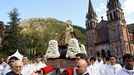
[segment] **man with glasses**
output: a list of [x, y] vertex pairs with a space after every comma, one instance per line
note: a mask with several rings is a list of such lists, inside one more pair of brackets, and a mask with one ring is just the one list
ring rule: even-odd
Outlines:
[[5, 75], [23, 75], [21, 73], [23, 66], [23, 64], [21, 60], [17, 60], [13, 63], [12, 68], [12, 70]]

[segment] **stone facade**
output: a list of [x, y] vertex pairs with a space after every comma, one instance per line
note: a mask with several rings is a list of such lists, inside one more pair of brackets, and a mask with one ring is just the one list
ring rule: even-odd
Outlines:
[[117, 55], [121, 56], [126, 53], [130, 53], [134, 55], [134, 33], [129, 32], [128, 27], [127, 29], [126, 21], [125, 21], [123, 9], [122, 10], [121, 5], [119, 1], [120, 0], [109, 0], [107, 4], [107, 9], [108, 7], [107, 14], [107, 20], [103, 20], [103, 16], [102, 19], [99, 23], [98, 20], [95, 18], [97, 17], [95, 12], [94, 11], [91, 1], [92, 0], [89, 0], [89, 3], [88, 12], [86, 16], [87, 20], [86, 21], [86, 32], [88, 43], [88, 54], [90, 55], [94, 55], [92, 56], [96, 55], [96, 52], [99, 51], [101, 52], [103, 49], [105, 52], [109, 51], [113, 54], [119, 54]]

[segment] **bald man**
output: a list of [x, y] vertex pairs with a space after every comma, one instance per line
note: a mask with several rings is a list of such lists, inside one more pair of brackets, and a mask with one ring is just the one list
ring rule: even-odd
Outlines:
[[13, 70], [9, 72], [5, 75], [23, 75], [21, 73], [23, 66], [23, 62], [21, 60], [16, 60], [13, 64], [12, 69]]
[[72, 68], [65, 69], [62, 74], [63, 75], [91, 75], [89, 73], [88, 66], [86, 60], [82, 59], [80, 59], [76, 62], [76, 66]]
[[76, 69], [77, 75], [89, 75], [88, 66], [86, 60], [82, 59], [80, 59], [76, 64]]

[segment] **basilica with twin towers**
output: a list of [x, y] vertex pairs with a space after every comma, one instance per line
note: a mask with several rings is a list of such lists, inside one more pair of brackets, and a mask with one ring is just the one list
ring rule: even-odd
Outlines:
[[102, 19], [100, 22], [98, 22], [96, 12], [95, 12], [91, 2], [91, 0], [89, 0], [88, 14], [87, 12], [86, 17], [86, 32], [88, 43], [87, 48], [88, 46], [87, 50], [89, 55], [95, 55], [97, 51], [101, 52], [102, 50], [106, 52], [106, 53], [110, 52], [112, 54], [119, 54], [117, 55], [121, 56], [126, 53], [130, 53], [134, 55], [134, 43], [132, 43], [132, 41], [134, 42], [134, 33], [130, 32], [126, 24], [126, 23], [123, 10], [121, 7], [121, 5], [119, 1], [120, 0], [108, 0], [106, 7], [107, 7], [106, 16], [107, 16], [107, 20]]

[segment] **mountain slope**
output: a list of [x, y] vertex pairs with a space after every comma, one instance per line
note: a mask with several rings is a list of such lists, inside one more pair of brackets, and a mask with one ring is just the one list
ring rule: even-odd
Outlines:
[[[56, 39], [54, 40], [59, 40], [61, 35], [64, 33], [65, 33], [66, 26], [67, 24], [65, 22], [57, 20], [58, 19], [46, 18], [30, 18], [32, 19], [25, 20], [20, 23], [20, 27], [22, 28], [21, 32], [22, 36], [22, 38], [24, 41], [24, 43], [27, 48], [31, 48], [35, 49], [35, 48], [39, 51], [43, 51], [47, 49], [49, 40]], [[76, 35], [79, 39], [80, 43], [87, 45], [86, 44], [86, 40], [85, 29], [75, 25], [73, 25], [74, 31], [76, 34]]]

